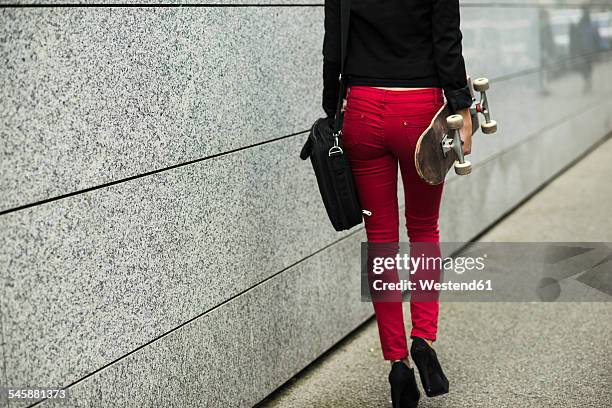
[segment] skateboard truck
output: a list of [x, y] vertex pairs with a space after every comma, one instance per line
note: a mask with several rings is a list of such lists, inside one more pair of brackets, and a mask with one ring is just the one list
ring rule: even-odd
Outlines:
[[460, 130], [463, 126], [463, 117], [460, 115], [451, 115], [446, 118], [447, 125], [450, 134], [445, 134], [441, 142], [441, 147], [445, 158], [448, 151], [453, 150], [457, 156], [457, 159], [454, 163], [454, 168], [457, 175], [468, 175], [471, 171], [471, 162], [465, 159], [463, 151], [463, 142], [460, 136]]
[[[457, 175], [468, 175], [471, 171], [471, 162], [465, 159], [462, 147], [464, 143], [460, 136], [460, 130], [463, 126], [463, 117], [460, 115], [450, 115], [446, 120], [449, 134], [445, 134], [441, 142], [441, 146], [444, 158], [449, 151], [453, 150], [457, 156], [457, 160], [454, 163], [454, 168]], [[489, 107], [486, 92], [490, 88], [488, 78], [479, 78], [473, 81], [468, 77], [468, 81], [472, 98], [475, 102], [474, 91], [480, 92], [480, 101], [475, 104], [475, 106], [470, 108], [470, 114], [472, 118], [474, 130], [477, 130], [478, 113], [482, 114], [485, 120], [481, 125], [481, 129], [484, 134], [491, 134], [497, 132], [497, 121], [491, 120]]]
[[491, 120], [489, 107], [486, 92], [490, 87], [488, 78], [477, 78], [472, 83], [473, 90], [480, 93], [480, 101], [476, 103], [475, 107], [470, 108], [471, 117], [477, 117], [477, 113], [482, 113], [486, 121], [481, 125], [481, 129], [484, 134], [494, 134], [497, 130], [497, 123], [495, 120]]

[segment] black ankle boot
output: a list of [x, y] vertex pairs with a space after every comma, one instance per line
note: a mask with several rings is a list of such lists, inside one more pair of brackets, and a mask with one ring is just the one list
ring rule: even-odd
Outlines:
[[389, 377], [389, 381], [391, 385], [392, 405], [393, 408], [416, 408], [420, 397], [420, 393], [418, 388], [413, 368], [408, 368], [404, 362], [398, 361], [393, 364]]
[[435, 350], [429, 346], [425, 340], [414, 336], [410, 353], [418, 369], [421, 381], [427, 397], [432, 397], [448, 393], [449, 389], [449, 382], [444, 373], [437, 358]]

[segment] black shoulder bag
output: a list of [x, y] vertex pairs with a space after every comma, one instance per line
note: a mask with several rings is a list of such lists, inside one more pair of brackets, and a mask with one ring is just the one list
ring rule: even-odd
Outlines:
[[337, 107], [333, 122], [331, 118], [319, 118], [312, 126], [307, 140], [300, 154], [301, 159], [306, 160], [309, 156], [317, 179], [320, 192], [329, 218], [336, 231], [347, 230], [362, 222], [362, 212], [356, 191], [350, 165], [343, 149], [342, 140], [342, 134], [343, 112], [341, 112], [345, 91], [344, 65], [348, 36], [348, 28], [350, 12], [350, 5], [349, 0], [341, 0], [341, 64], [340, 87]]

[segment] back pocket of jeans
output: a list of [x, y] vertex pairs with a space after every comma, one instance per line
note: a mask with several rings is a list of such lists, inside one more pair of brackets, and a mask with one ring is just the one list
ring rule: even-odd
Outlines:
[[344, 114], [342, 134], [343, 143], [347, 145], [352, 145], [357, 144], [360, 142], [363, 131], [363, 124], [364, 114], [350, 110], [346, 110]]

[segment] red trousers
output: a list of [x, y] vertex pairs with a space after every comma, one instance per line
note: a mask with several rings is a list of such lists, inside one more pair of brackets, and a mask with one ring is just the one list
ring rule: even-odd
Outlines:
[[[407, 231], [410, 243], [432, 243], [428, 247], [431, 255], [439, 257], [439, 241], [438, 218], [443, 185], [432, 186], [423, 181], [417, 174], [414, 161], [416, 142], [435, 114], [443, 104], [443, 95], [441, 89], [431, 88], [416, 90], [387, 90], [366, 86], [352, 86], [347, 89], [347, 103], [344, 115], [343, 134], [344, 147], [352, 168], [362, 208], [372, 213], [364, 216], [368, 243], [396, 243], [388, 248], [396, 247], [399, 240], [399, 211], [397, 195], [398, 165], [402, 176], [405, 199], [404, 207]], [[408, 351], [403, 315], [401, 295], [383, 300], [372, 300], [376, 316], [383, 355], [388, 361], [406, 358]], [[439, 304], [437, 297], [420, 300], [411, 295], [410, 307], [412, 324], [411, 336], [436, 340]], [[397, 280], [397, 274], [391, 273], [389, 280]]]

